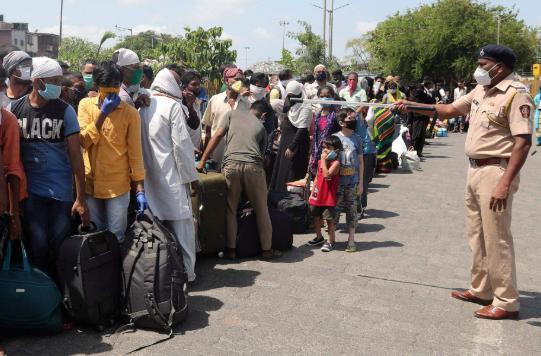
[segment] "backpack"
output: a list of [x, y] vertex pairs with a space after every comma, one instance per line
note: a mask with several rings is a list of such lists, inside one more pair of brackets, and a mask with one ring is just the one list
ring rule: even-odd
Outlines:
[[122, 249], [123, 284], [122, 288], [123, 304], [122, 312], [124, 316], [128, 317], [132, 326], [139, 328], [153, 329], [170, 332], [168, 338], [172, 337], [172, 327], [181, 322], [187, 314], [187, 299], [186, 288], [187, 276], [184, 267], [180, 245], [172, 233], [157, 219], [153, 216], [149, 210], [145, 210], [143, 216], [137, 218], [129, 228]]

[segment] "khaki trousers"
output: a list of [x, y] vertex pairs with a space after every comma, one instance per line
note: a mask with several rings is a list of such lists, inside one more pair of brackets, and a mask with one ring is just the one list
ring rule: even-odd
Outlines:
[[267, 204], [267, 189], [265, 173], [263, 167], [258, 165], [239, 162], [228, 163], [221, 172], [224, 174], [228, 190], [227, 195], [226, 219], [227, 229], [227, 248], [236, 248], [237, 230], [237, 214], [241, 193], [245, 193], [253, 208], [254, 208], [259, 236], [262, 250], [270, 250], [272, 247], [272, 227]]
[[481, 167], [469, 167], [465, 199], [466, 203], [467, 225], [470, 247], [473, 254], [473, 262], [471, 270], [472, 281], [470, 290], [472, 294], [479, 298], [487, 300], [493, 300], [493, 305], [508, 311], [519, 311], [519, 294], [517, 286], [515, 261], [513, 240], [511, 230], [512, 207], [513, 197], [519, 187], [519, 175], [514, 180], [510, 188], [506, 209], [501, 212], [493, 212], [489, 207], [492, 193], [506, 169], [506, 163], [502, 161], [501, 165], [489, 165]]

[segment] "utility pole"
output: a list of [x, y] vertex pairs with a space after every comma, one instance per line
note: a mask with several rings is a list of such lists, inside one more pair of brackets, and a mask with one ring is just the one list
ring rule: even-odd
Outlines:
[[333, 46], [333, 39], [334, 19], [334, 12], [349, 5], [350, 4], [345, 4], [336, 8], [334, 8], [334, 0], [331, 0], [331, 9], [327, 11], [329, 11], [329, 60], [332, 60], [333, 52], [332, 54]]
[[127, 28], [121, 27], [117, 25], [115, 25], [115, 28], [118, 30], [129, 31], [130, 33], [130, 42], [132, 41], [133, 33], [133, 29], [131, 28]]
[[[323, 10], [323, 30], [322, 28], [323, 34], [323, 42], [326, 43], [326, 30], [327, 22], [326, 15], [328, 10], [327, 9], [327, 5], [326, 0], [323, 0], [323, 7], [320, 6], [315, 4], [312, 4], [312, 6], [316, 7]], [[326, 55], [326, 48], [324, 51], [324, 58], [322, 59], [325, 59]]]
[[60, 3], [60, 16], [59, 33], [59, 47], [61, 44], [62, 40], [62, 36], [63, 18], [63, 0], [61, 0]]
[[282, 51], [283, 52], [285, 48], [285, 42], [286, 28], [289, 24], [289, 22], [284, 20], [279, 22], [280, 26], [284, 27], [283, 32]]
[[323, 42], [326, 43], [326, 21], [327, 5], [326, 0], [323, 0]]
[[249, 68], [248, 67], [248, 50], [251, 48], [248, 46], [246, 46], [244, 47], [245, 51], [245, 69]]
[[500, 33], [501, 19], [500, 15], [497, 15], [497, 43], [499, 46], [500, 42]]

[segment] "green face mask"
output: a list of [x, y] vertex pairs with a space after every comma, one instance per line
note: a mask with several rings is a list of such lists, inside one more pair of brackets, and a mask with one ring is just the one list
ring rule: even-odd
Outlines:
[[85, 85], [85, 89], [88, 90], [92, 89], [93, 85], [93, 75], [91, 74], [85, 74], [84, 73], [83, 78]]
[[138, 69], [130, 69], [131, 73], [132, 73], [131, 80], [131, 84], [133, 85], [140, 84], [143, 74], [143, 70], [140, 68], [136, 68]]

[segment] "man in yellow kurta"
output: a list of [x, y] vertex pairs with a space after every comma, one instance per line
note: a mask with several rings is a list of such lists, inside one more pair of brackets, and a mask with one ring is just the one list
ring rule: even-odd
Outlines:
[[120, 100], [119, 93], [121, 81], [121, 73], [119, 67], [112, 62], [108, 62], [94, 69], [93, 75], [94, 81], [98, 88], [99, 96], [82, 100], [79, 105], [78, 119], [81, 129], [80, 134], [84, 157], [87, 201], [92, 217], [98, 228], [106, 228], [115, 234], [119, 242], [123, 242], [127, 225], [127, 211], [130, 199], [130, 189], [135, 188], [139, 213], [147, 207], [143, 183], [145, 173], [141, 145], [141, 134], [139, 113], [135, 108]]

